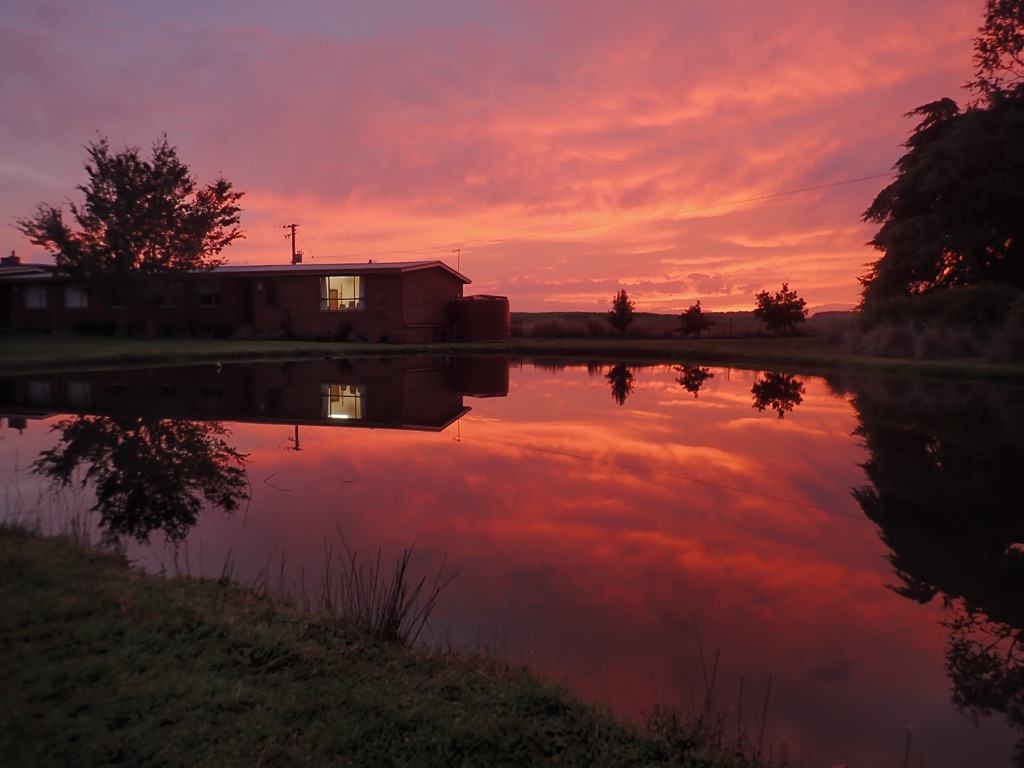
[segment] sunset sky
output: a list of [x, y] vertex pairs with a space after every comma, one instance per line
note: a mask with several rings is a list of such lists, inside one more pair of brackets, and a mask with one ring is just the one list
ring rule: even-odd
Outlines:
[[[202, 183], [222, 174], [243, 191], [243, 239], [223, 253], [230, 264], [288, 263], [290, 250], [282, 225], [296, 223], [306, 263], [443, 259], [473, 280], [466, 292], [508, 295], [513, 311], [607, 310], [613, 293], [624, 287], [642, 311], [679, 312], [698, 300], [706, 310], [751, 309], [756, 292], [790, 283], [814, 310], [850, 307], [860, 298], [857, 278], [877, 255], [865, 245], [874, 231], [860, 216], [883, 185], [892, 167], [913, 124], [903, 113], [946, 95], [964, 102], [962, 84], [972, 76], [972, 39], [983, 18], [983, 0], [838, 0], [819, 3], [651, 0], [631, 3], [462, 0], [310, 1], [178, 0], [174, 3], [80, 0], [3, 0], [0, 4], [0, 217], [9, 226], [43, 202], [55, 205], [78, 197], [87, 142], [106, 135], [114, 148], [150, 145], [165, 134]], [[13, 227], [6, 226], [0, 248], [31, 261], [49, 260]]]

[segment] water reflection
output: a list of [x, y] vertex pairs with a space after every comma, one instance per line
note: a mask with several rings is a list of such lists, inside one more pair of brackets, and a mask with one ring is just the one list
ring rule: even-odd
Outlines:
[[[1002, 712], [1014, 726], [1024, 732], [1024, 552], [1021, 548], [1024, 537], [1024, 407], [1010, 391], [970, 384], [939, 386], [932, 382], [902, 380], [895, 382], [850, 378], [838, 388], [852, 393], [860, 424], [856, 431], [871, 454], [863, 466], [869, 482], [852, 492], [866, 515], [878, 525], [882, 539], [890, 549], [889, 559], [899, 581], [892, 588], [899, 594], [923, 605], [940, 596], [945, 612], [943, 626], [949, 631], [945, 657], [955, 703], [975, 718]], [[1024, 740], [1018, 746], [1017, 765], [1024, 764]]]
[[714, 373], [707, 368], [696, 366], [677, 366], [673, 369], [679, 374], [676, 380], [686, 391], [692, 393], [696, 399], [701, 388], [708, 379], [714, 378]]
[[800, 404], [806, 391], [803, 382], [791, 375], [772, 372], [768, 372], [752, 386], [751, 392], [754, 397], [753, 407], [762, 412], [769, 408], [777, 412], [778, 418], [782, 419], [786, 413], [792, 412], [796, 406]]
[[57, 446], [41, 453], [32, 470], [65, 488], [80, 477], [81, 485], [92, 484], [96, 500], [91, 510], [100, 514], [100, 525], [107, 541], [119, 541], [123, 535], [143, 541], [158, 529], [171, 541], [181, 541], [197, 522], [205, 503], [230, 513], [249, 497], [244, 456], [227, 443], [228, 431], [219, 423], [125, 415], [115, 417], [79, 416], [59, 421], [53, 428], [60, 433]]
[[[775, 409], [750, 407], [761, 373], [715, 368], [691, 391], [684, 366], [631, 366], [630, 410], [609, 407], [608, 364], [514, 366], [514, 397], [484, 398], [465, 408], [463, 394], [508, 393], [510, 369], [487, 372], [488, 359], [475, 374], [462, 361], [421, 361], [417, 365], [374, 362], [364, 371], [358, 363], [272, 364], [262, 371], [196, 369], [175, 384], [186, 401], [164, 417], [226, 420], [235, 449], [247, 455], [252, 499], [244, 514], [203, 516], [182, 546], [214, 576], [229, 557], [241, 582], [250, 584], [269, 563], [287, 560], [287, 580], [315, 579], [323, 565], [325, 543], [340, 530], [355, 549], [382, 548], [386, 559], [415, 541], [428, 577], [444, 558], [462, 573], [431, 619], [439, 638], [459, 648], [493, 647], [502, 658], [527, 662], [625, 714], [642, 717], [659, 700], [682, 708], [703, 698], [705, 672], [716, 666], [716, 707], [728, 713], [730, 731], [759, 733], [768, 676], [772, 676], [765, 740], [803, 766], [903, 764], [906, 726], [914, 727], [911, 764], [936, 768], [1004, 764], [1015, 735], [999, 717], [984, 719], [976, 730], [949, 700], [953, 661], [943, 666], [952, 633], [985, 640], [937, 600], [921, 606], [882, 586], [895, 578], [884, 556], [906, 551], [919, 531], [884, 543], [849, 488], [876, 487], [866, 468], [874, 443], [851, 435], [863, 423], [874, 435], [883, 408], [903, 407], [898, 398], [863, 417], [820, 378], [806, 376], [795, 389], [801, 400], [780, 419]], [[60, 411], [91, 415], [87, 408], [65, 406], [75, 374], [16, 386], [21, 398], [48, 396], [49, 407], [16, 405], [0, 409], [29, 415]], [[44, 429], [0, 434], [0, 472], [11, 464], [12, 448], [32, 457], [51, 448]], [[75, 395], [96, 412], [108, 385], [100, 377]], [[169, 556], [152, 547], [137, 547], [129, 556], [158, 571]], [[130, 389], [172, 384], [174, 375], [153, 371], [150, 385], [105, 374]], [[976, 648], [961, 645], [964, 667], [978, 667]], [[295, 434], [303, 451], [282, 450], [283, 436]], [[882, 485], [894, 491], [903, 472], [883, 456], [895, 476]], [[902, 561], [900, 567], [921, 582], [938, 584]], [[860, 384], [840, 391], [873, 396]], [[984, 488], [974, 492], [979, 505], [988, 501]], [[953, 396], [934, 413], [956, 406]], [[360, 424], [395, 428], [352, 429]]]
[[43, 415], [51, 409], [80, 412], [51, 426], [59, 435], [55, 446], [41, 452], [31, 470], [63, 488], [75, 483], [93, 488], [95, 500], [91, 510], [98, 513], [105, 540], [118, 541], [125, 535], [144, 542], [155, 531], [172, 541], [184, 540], [206, 506], [232, 513], [249, 497], [245, 455], [228, 443], [229, 432], [220, 421], [201, 420], [204, 416], [226, 414], [236, 421], [293, 424], [292, 450], [300, 451], [299, 424], [326, 424], [337, 426], [441, 430], [466, 413], [462, 393], [500, 397], [508, 392], [508, 362], [502, 357], [451, 359], [402, 358], [231, 366], [212, 365], [170, 369], [59, 373], [7, 378], [0, 383], [0, 411], [19, 418]]
[[635, 379], [632, 370], [628, 367], [622, 364], [618, 364], [611, 368], [605, 377], [610, 385], [612, 398], [619, 406], [623, 405], [635, 387]]

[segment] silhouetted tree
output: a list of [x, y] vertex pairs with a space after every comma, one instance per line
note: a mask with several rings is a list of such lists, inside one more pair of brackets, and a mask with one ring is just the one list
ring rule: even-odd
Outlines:
[[149, 159], [142, 157], [138, 147], [130, 147], [113, 154], [105, 137], [86, 145], [88, 182], [76, 188], [84, 194], [84, 204], [70, 203], [70, 213], [80, 229], [75, 230], [65, 221], [62, 209], [40, 203], [34, 217], [19, 220], [16, 225], [33, 243], [54, 251], [59, 269], [110, 298], [124, 299], [141, 287], [148, 287], [147, 277], [214, 268], [221, 263], [217, 254], [242, 235], [238, 228], [241, 193], [222, 177], [201, 188], [166, 137], [154, 144]]
[[764, 373], [764, 378], [757, 381], [752, 387], [751, 391], [754, 396], [753, 407], [760, 411], [770, 408], [776, 411], [780, 419], [802, 402], [805, 391], [803, 382], [788, 374], [774, 373]]
[[608, 314], [608, 319], [613, 328], [623, 334], [634, 319], [635, 303], [629, 298], [625, 289], [621, 289], [612, 299], [612, 307]]
[[623, 405], [626, 400], [633, 390], [635, 385], [635, 381], [631, 369], [624, 365], [620, 364], [611, 368], [606, 377], [607, 381], [610, 383], [612, 399], [619, 405]]
[[680, 314], [680, 329], [683, 336], [693, 335], [699, 338], [702, 332], [709, 329], [715, 325], [714, 321], [707, 317], [701, 308], [700, 300]]
[[970, 88], [990, 101], [997, 100], [1013, 94], [1024, 84], [1024, 0], [988, 0], [984, 25], [979, 30], [974, 42], [976, 74], [974, 80], [968, 84]]
[[43, 451], [33, 465], [33, 471], [66, 488], [82, 469], [81, 485], [94, 484], [96, 501], [92, 509], [100, 514], [105, 539], [116, 541], [126, 535], [142, 541], [159, 529], [171, 540], [181, 540], [196, 523], [205, 502], [231, 513], [237, 509], [241, 501], [249, 498], [244, 456], [224, 441], [228, 431], [219, 423], [136, 417], [80, 416], [59, 421], [53, 428], [61, 433], [56, 447]]
[[794, 330], [797, 324], [805, 321], [807, 313], [805, 300], [799, 297], [795, 291], [790, 291], [787, 283], [783, 283], [781, 291], [777, 292], [773, 295], [766, 291], [762, 291], [756, 295], [757, 305], [753, 312], [754, 316], [765, 325], [768, 330], [778, 333], [787, 333]]
[[676, 380], [681, 385], [696, 398], [702, 386], [707, 379], [714, 377], [714, 373], [708, 369], [696, 366], [678, 366], [674, 369], [679, 375]]
[[872, 318], [895, 300], [913, 305], [915, 297], [953, 287], [1003, 284], [1024, 291], [1024, 189], [1019, 182], [1024, 175], [1024, 78], [1024, 0], [988, 0], [985, 23], [975, 40], [976, 78], [967, 85], [979, 96], [978, 102], [964, 110], [951, 98], [942, 98], [919, 107], [907, 114], [920, 119], [904, 146], [908, 149], [896, 164], [896, 178], [880, 192], [864, 214], [864, 220], [881, 225], [870, 244], [883, 253], [862, 279], [862, 306]]

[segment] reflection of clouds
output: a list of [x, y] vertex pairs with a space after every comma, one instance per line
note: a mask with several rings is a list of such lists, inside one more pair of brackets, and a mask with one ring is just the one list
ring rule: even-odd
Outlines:
[[[773, 675], [768, 737], [828, 756], [810, 764], [874, 764], [911, 722], [916, 745], [937, 744], [936, 730], [957, 734], [950, 760], [975, 759], [986, 742], [950, 709], [942, 665], [943, 636], [934, 623], [941, 612], [906, 610], [906, 601], [881, 586], [892, 579], [881, 542], [856, 509], [848, 489], [862, 483], [863, 448], [850, 435], [856, 423], [852, 411], [817, 379], [807, 379], [805, 401], [793, 419], [756, 418], [749, 404], [754, 371], [720, 373], [697, 401], [676, 384], [671, 367], [640, 369], [631, 405], [643, 418], [624, 417], [608, 399], [606, 381], [577, 368], [555, 373], [528, 367], [512, 370], [512, 397], [474, 401], [456, 443], [454, 427], [442, 433], [312, 428], [303, 436], [303, 453], [277, 450], [279, 428], [232, 425], [239, 450], [251, 451], [251, 478], [277, 473], [274, 482], [293, 490], [283, 495], [254, 482], [254, 500], [242, 531], [237, 520], [203, 520], [201, 538], [205, 561], [219, 571], [218, 552], [232, 548], [239, 578], [252, 578], [274, 553], [285, 552], [290, 573], [305, 572], [310, 588], [340, 530], [358, 550], [382, 548], [385, 561], [416, 541], [414, 567], [431, 576], [443, 557], [460, 574], [439, 602], [433, 626], [458, 644], [494, 643], [507, 658], [527, 660], [632, 714], [649, 708], [658, 697], [686, 706], [690, 684], [704, 690], [694, 625], [698, 625], [708, 665], [718, 653], [720, 705], [733, 706], [742, 676], [748, 703], [763, 698], [766, 676]], [[803, 504], [814, 504], [857, 516], [827, 512]], [[676, 397], [684, 407], [663, 408]]]

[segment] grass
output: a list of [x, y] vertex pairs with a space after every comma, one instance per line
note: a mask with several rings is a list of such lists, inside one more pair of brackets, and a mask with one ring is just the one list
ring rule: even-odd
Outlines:
[[10, 526], [0, 528], [0, 691], [0, 751], [7, 765], [248, 765], [651, 765], [736, 766], [742, 762], [703, 745], [695, 726], [662, 716], [646, 731], [622, 722], [528, 672], [492, 658], [419, 650], [384, 640], [336, 614], [293, 611], [226, 579], [164, 578], [137, 573], [118, 556], [87, 549], [67, 538], [43, 538]]

